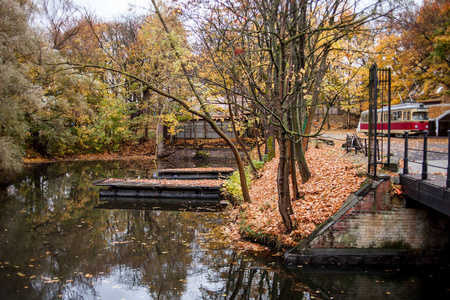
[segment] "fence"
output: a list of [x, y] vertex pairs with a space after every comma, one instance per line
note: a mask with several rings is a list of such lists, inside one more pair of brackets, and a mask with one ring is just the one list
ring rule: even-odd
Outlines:
[[[448, 130], [448, 148], [446, 153], [444, 152], [434, 151], [428, 150], [428, 131], [424, 131], [423, 142], [423, 149], [408, 148], [409, 132], [405, 130], [405, 142], [404, 159], [404, 163], [403, 174], [409, 174], [409, 163], [422, 164], [422, 172], [421, 176], [422, 180], [428, 180], [428, 166], [432, 167], [445, 170], [447, 171], [446, 188], [450, 188], [450, 130]], [[447, 167], [440, 166], [434, 165], [430, 165], [428, 162], [428, 153], [433, 153], [441, 155], [447, 155]], [[422, 162], [409, 161], [408, 156], [408, 150], [423, 152], [423, 158]]]
[[[184, 122], [179, 125], [178, 132], [171, 138], [178, 139], [219, 139], [220, 137], [205, 120], [196, 120], [188, 122]], [[232, 126], [231, 121], [215, 121], [216, 125], [223, 131], [226, 136], [230, 138], [234, 138], [235, 136]], [[247, 129], [242, 136], [246, 137], [249, 135]], [[165, 138], [169, 138], [167, 135]]]

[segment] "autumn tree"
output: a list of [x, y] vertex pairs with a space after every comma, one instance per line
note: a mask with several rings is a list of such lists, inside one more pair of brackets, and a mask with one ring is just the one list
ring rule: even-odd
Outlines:
[[32, 8], [31, 2], [27, 1], [6, 0], [0, 2], [0, 98], [0, 178], [3, 180], [10, 177], [5, 175], [17, 172], [21, 167], [21, 160], [24, 154], [25, 141], [30, 123], [34, 117], [34, 112], [39, 109], [42, 104], [42, 96], [40, 88], [32, 82], [28, 75], [30, 67], [25, 58], [31, 55], [37, 50], [39, 39], [36, 32], [30, 27], [28, 22]]
[[[233, 143], [216, 124], [212, 117], [203, 92], [199, 83], [194, 80], [191, 66], [193, 61], [189, 59], [189, 53], [185, 37], [176, 30], [180, 23], [177, 19], [177, 14], [171, 9], [160, 10], [157, 4], [153, 2], [156, 13], [153, 17], [157, 18], [160, 22], [162, 30], [158, 29], [150, 30], [150, 26], [143, 32], [141, 41], [143, 46], [154, 45], [158, 47], [148, 48], [142, 48], [140, 52], [127, 51], [125, 57], [129, 58], [131, 54], [139, 54], [143, 59], [141, 64], [135, 64], [133, 69], [127, 64], [123, 64], [121, 58], [112, 54], [109, 44], [103, 43], [102, 37], [98, 32], [93, 20], [87, 19], [93, 34], [99, 45], [99, 49], [108, 59], [96, 62], [84, 59], [67, 61], [66, 65], [76, 69], [120, 75], [128, 81], [136, 83], [142, 86], [142, 91], [152, 92], [173, 102], [187, 112], [204, 120], [225, 140], [232, 150], [238, 164], [244, 201], [250, 201], [243, 163], [237, 148]], [[184, 85], [190, 88], [189, 96], [181, 86], [171, 85], [176, 79], [182, 77], [184, 81]], [[155, 54], [165, 58], [164, 62], [150, 57], [153, 49]], [[155, 73], [158, 68], [170, 70], [169, 73]], [[194, 98], [198, 105], [193, 104], [188, 98]], [[149, 42], [148, 36], [159, 43]], [[168, 64], [169, 60], [176, 64]], [[161, 45], [166, 45], [166, 48], [161, 48]], [[135, 59], [131, 55], [131, 60]]]
[[380, 45], [379, 49], [385, 61], [389, 58], [398, 78], [392, 83], [398, 87], [396, 95], [400, 94], [403, 100], [410, 97], [425, 99], [433, 95], [438, 97], [450, 89], [450, 42], [449, 38], [450, 28], [450, 0], [426, 0], [419, 6], [413, 2], [402, 7], [393, 16], [389, 25], [391, 29], [386, 35], [385, 40], [380, 40], [378, 44], [385, 44], [386, 48]]
[[[279, 210], [287, 230], [292, 230], [289, 182], [289, 174], [295, 174], [295, 164], [298, 165], [303, 181], [307, 181], [310, 175], [304, 153], [307, 138], [319, 134], [311, 131], [311, 125], [323, 86], [323, 79], [329, 70], [329, 56], [334, 47], [342, 38], [358, 33], [364, 25], [375, 18], [380, 2], [361, 10], [357, 4], [344, 1], [335, 1], [331, 3], [327, 1], [226, 1], [219, 4], [215, 3], [208, 7], [202, 3], [198, 4], [203, 8], [194, 11], [209, 12], [196, 29], [202, 41], [204, 50], [210, 58], [210, 67], [231, 80], [235, 87], [231, 88], [224, 80], [214, 83], [226, 92], [234, 92], [254, 105], [253, 112], [274, 128], [279, 148], [279, 160], [277, 181]], [[328, 107], [336, 97], [331, 97]], [[293, 179], [294, 190], [296, 183]]]
[[79, 19], [81, 15], [78, 13], [78, 9], [71, 0], [38, 0], [37, 4], [40, 9], [43, 23], [46, 28], [47, 37], [52, 48], [57, 50], [61, 50], [65, 48], [68, 41], [74, 38], [78, 33], [82, 24], [80, 24]]

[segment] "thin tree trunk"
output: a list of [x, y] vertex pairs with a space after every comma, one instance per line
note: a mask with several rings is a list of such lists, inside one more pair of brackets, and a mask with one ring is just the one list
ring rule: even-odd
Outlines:
[[255, 122], [255, 132], [256, 142], [257, 150], [259, 161], [260, 161], [264, 160], [262, 158], [261, 148], [259, 143], [260, 131], [260, 126], [257, 125], [257, 122]]
[[296, 201], [299, 197], [299, 191], [297, 181], [295, 163], [295, 156], [294, 143], [291, 141], [289, 141], [289, 148], [290, 156], [289, 154], [290, 160], [290, 166], [291, 178], [293, 189], [293, 196]]
[[237, 131], [233, 113], [231, 107], [231, 103], [228, 103], [228, 104], [230, 119], [232, 123], [233, 132], [234, 132], [237, 143], [243, 148], [244, 153], [247, 158], [252, 169], [253, 175], [256, 177], [258, 177], [258, 172], [255, 167], [249, 154], [244, 143], [242, 141], [239, 136], [239, 134]]
[[[293, 188], [293, 199], [297, 200], [299, 196], [299, 192], [298, 187], [296, 174], [295, 159], [295, 153], [294, 144], [292, 140], [288, 140], [289, 150], [289, 162], [290, 166], [291, 180]], [[288, 125], [290, 129], [295, 131], [294, 127], [293, 129], [292, 115], [294, 111], [294, 107], [292, 107], [291, 110], [288, 115]]]
[[277, 179], [278, 195], [278, 203], [279, 211], [281, 216], [287, 232], [292, 232], [292, 222], [290, 218], [290, 203], [289, 182], [288, 175], [287, 152], [286, 142], [281, 133], [279, 133], [279, 159]]

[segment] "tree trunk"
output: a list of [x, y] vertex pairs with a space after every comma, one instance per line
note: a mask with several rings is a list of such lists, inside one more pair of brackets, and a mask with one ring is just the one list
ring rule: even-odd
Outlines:
[[[298, 187], [296, 174], [295, 159], [295, 155], [294, 142], [291, 140], [288, 141], [289, 149], [289, 160], [291, 179], [292, 184], [293, 188], [293, 198], [297, 200], [299, 196], [299, 192]], [[290, 129], [291, 130], [295, 131], [293, 122], [292, 117], [292, 116], [295, 111], [294, 107], [292, 107], [291, 110], [288, 115], [288, 125]]]
[[244, 165], [239, 152], [237, 148], [234, 144], [217, 126], [213, 120], [207, 117], [206, 116], [205, 121], [208, 122], [213, 129], [221, 138], [225, 140], [225, 141], [231, 149], [234, 155], [238, 167], [243, 198], [244, 202], [246, 202], [250, 203], [251, 201], [250, 194], [249, 196], [249, 191], [245, 174], [245, 170]]
[[259, 143], [260, 131], [260, 127], [256, 121], [254, 127], [255, 138], [256, 142], [257, 150], [259, 161], [260, 161], [264, 160], [262, 158], [261, 148]]
[[289, 141], [289, 150], [290, 156], [289, 154], [290, 162], [290, 168], [291, 178], [293, 189], [293, 196], [296, 201], [299, 197], [299, 193], [297, 181], [295, 163], [295, 156], [294, 143], [291, 141]]
[[256, 177], [258, 177], [258, 172], [255, 167], [249, 154], [244, 143], [242, 141], [239, 136], [239, 134], [237, 131], [235, 122], [230, 102], [228, 104], [230, 119], [232, 123], [233, 132], [234, 132], [237, 143], [242, 146], [245, 155], [249, 162], [250, 167], [251, 166], [253, 174]]
[[295, 151], [296, 159], [299, 169], [299, 170], [302, 180], [303, 183], [307, 182], [311, 176], [311, 174], [307, 165], [305, 155], [303, 150], [304, 148], [302, 144], [304, 140], [300, 139], [299, 140], [295, 145]]
[[[311, 176], [307, 165], [306, 160], [304, 153], [304, 149], [302, 144], [304, 139], [300, 137], [294, 144], [294, 148], [295, 158], [297, 162], [299, 168], [299, 172], [301, 176], [302, 180], [303, 183], [307, 182]], [[295, 131], [301, 133], [302, 133], [302, 127], [301, 123], [302, 121], [302, 117], [301, 112], [299, 108], [295, 108], [296, 112], [293, 116], [293, 126]]]
[[280, 214], [287, 232], [292, 232], [292, 222], [289, 214], [291, 207], [290, 202], [289, 181], [288, 174], [287, 151], [286, 142], [283, 137], [281, 133], [279, 133], [279, 159], [277, 179], [278, 193], [278, 205]]

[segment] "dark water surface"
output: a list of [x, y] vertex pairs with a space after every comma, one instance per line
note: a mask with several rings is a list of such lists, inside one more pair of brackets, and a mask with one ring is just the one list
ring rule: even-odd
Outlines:
[[[103, 162], [60, 162], [33, 166], [20, 180], [0, 191], [0, 299], [440, 299], [449, 298], [449, 269], [445, 265], [422, 269], [384, 268], [377, 270], [343, 270], [339, 268], [309, 268], [293, 266], [286, 268], [281, 258], [268, 255], [251, 255], [237, 252], [215, 238], [213, 232], [223, 221], [221, 211], [211, 207], [190, 211], [188, 207], [136, 207], [128, 205], [116, 206], [110, 203], [100, 203], [98, 188], [91, 185], [93, 181], [108, 177], [151, 177], [154, 171], [153, 162], [127, 161]], [[163, 167], [185, 167], [205, 164], [199, 162], [171, 163], [167, 161]], [[223, 162], [208, 166], [225, 166]]]

